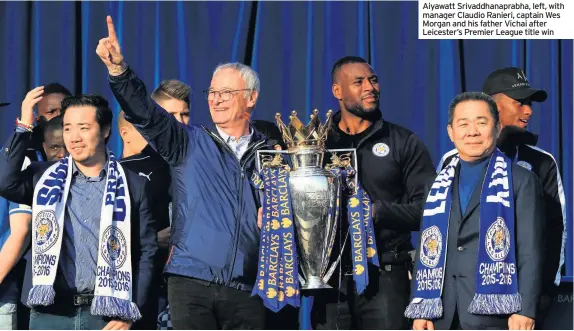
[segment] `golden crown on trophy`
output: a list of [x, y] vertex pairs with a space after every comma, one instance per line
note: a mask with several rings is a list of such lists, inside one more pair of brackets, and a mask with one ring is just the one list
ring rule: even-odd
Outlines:
[[319, 112], [316, 108], [311, 115], [309, 123], [305, 126], [297, 116], [297, 113], [294, 109], [289, 117], [290, 121], [288, 126], [281, 120], [281, 116], [278, 112], [275, 116], [276, 120], [284, 142], [290, 150], [302, 147], [313, 147], [324, 148], [325, 143], [330, 126], [333, 112], [329, 110], [326, 115], [326, 119], [324, 123], [322, 123], [318, 116]]

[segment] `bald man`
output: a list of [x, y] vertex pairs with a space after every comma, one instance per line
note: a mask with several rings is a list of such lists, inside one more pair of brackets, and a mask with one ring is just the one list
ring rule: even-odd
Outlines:
[[121, 111], [118, 120], [118, 128], [121, 138], [123, 142], [123, 149], [122, 158], [132, 158], [132, 157], [142, 153], [146, 148], [150, 149], [146, 140], [141, 135], [133, 126], [133, 125], [125, 120], [123, 111]]
[[162, 229], [170, 226], [169, 215], [169, 208], [170, 196], [169, 192], [170, 182], [169, 166], [153, 149], [131, 123], [126, 122], [123, 111], [121, 111], [118, 120], [118, 128], [123, 144], [122, 165], [150, 182], [150, 192], [154, 197], [154, 204], [157, 210], [155, 215], [162, 225]]

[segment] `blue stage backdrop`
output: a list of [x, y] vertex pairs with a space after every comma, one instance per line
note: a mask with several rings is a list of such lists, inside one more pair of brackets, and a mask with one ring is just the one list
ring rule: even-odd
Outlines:
[[[535, 104], [530, 130], [540, 134], [539, 146], [554, 154], [562, 172], [568, 206], [567, 210], [569, 238], [566, 275], [572, 277], [572, 108], [573, 40], [418, 40], [417, 2], [202, 2], [4, 2], [0, 3], [0, 101], [13, 102], [12, 106], [1, 111], [0, 139], [5, 139], [13, 128], [14, 119], [19, 113], [19, 106], [28, 89], [57, 80], [76, 93], [97, 93], [112, 100], [105, 69], [94, 52], [98, 41], [107, 35], [105, 15], [113, 15], [126, 59], [152, 90], [161, 79], [177, 78], [193, 86], [191, 119], [194, 124], [210, 121], [207, 103], [201, 91], [209, 86], [212, 70], [219, 63], [237, 61], [251, 65], [260, 73], [262, 88], [254, 118], [271, 120], [278, 111], [285, 116], [294, 109], [307, 116], [314, 108], [324, 111], [337, 108], [331, 93], [330, 69], [335, 60], [346, 55], [359, 55], [369, 60], [381, 78], [381, 109], [386, 119], [409, 128], [422, 138], [436, 163], [441, 155], [453, 147], [446, 134], [447, 106], [454, 95], [463, 91], [479, 90], [487, 74], [500, 67], [517, 66], [524, 68], [532, 85], [549, 90], [549, 98], [544, 104]], [[116, 153], [121, 151], [121, 141], [116, 133], [109, 145]], [[116, 114], [119, 109], [114, 100]]]

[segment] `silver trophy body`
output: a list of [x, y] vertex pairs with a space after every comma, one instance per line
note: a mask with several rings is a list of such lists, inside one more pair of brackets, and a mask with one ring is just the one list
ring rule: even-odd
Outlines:
[[291, 191], [292, 203], [300, 263], [305, 282], [301, 288], [309, 289], [331, 288], [327, 283], [326, 275], [331, 252], [337, 228], [336, 210], [337, 204], [337, 193], [341, 188], [341, 182], [339, 178], [322, 168], [323, 153], [310, 150], [292, 154], [291, 158], [293, 165], [293, 169], [290, 174], [289, 186]]
[[[283, 139], [288, 147], [288, 151], [258, 151], [258, 169], [267, 166], [281, 166], [290, 169], [289, 186], [291, 194], [293, 219], [295, 227], [300, 269], [304, 278], [299, 277], [302, 283], [301, 290], [332, 288], [327, 283], [340, 257], [330, 267], [331, 253], [338, 228], [338, 218], [340, 201], [337, 201], [342, 188], [341, 178], [336, 176], [331, 172], [323, 168], [323, 162], [324, 154], [329, 151], [324, 149], [324, 143], [330, 123], [330, 111], [327, 115], [327, 121], [321, 126], [316, 113], [307, 127], [301, 125], [295, 113], [291, 116], [291, 122], [289, 128], [276, 116], [279, 127], [283, 135]], [[273, 161], [260, 155], [262, 153], [275, 154]], [[287, 157], [291, 166], [285, 166], [284, 157]], [[340, 165], [339, 159], [335, 157], [336, 163]], [[352, 150], [336, 150], [356, 152]]]

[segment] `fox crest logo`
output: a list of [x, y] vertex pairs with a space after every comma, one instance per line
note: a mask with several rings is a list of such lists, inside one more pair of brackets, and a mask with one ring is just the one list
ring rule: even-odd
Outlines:
[[101, 248], [102, 256], [106, 262], [112, 267], [118, 269], [122, 267], [126, 260], [127, 254], [127, 245], [125, 237], [119, 228], [111, 225], [106, 228], [103, 234], [102, 239], [102, 246]]
[[52, 210], [45, 210], [39, 212], [36, 216], [34, 224], [36, 240], [36, 253], [44, 253], [53, 246], [56, 242], [58, 238], [59, 234], [59, 226], [57, 222], [55, 212]]
[[425, 230], [424, 230], [421, 236], [421, 242], [420, 257], [422, 264], [430, 268], [433, 268], [437, 266], [442, 252], [442, 235], [439, 230], [437, 226], [433, 226]]
[[510, 237], [509, 230], [504, 221], [503, 217], [498, 217], [496, 221], [488, 228], [485, 240], [486, 240], [486, 250], [490, 258], [494, 261], [501, 261], [505, 259], [509, 252], [510, 248]]
[[390, 151], [390, 149], [388, 145], [384, 143], [378, 143], [373, 146], [372, 151], [374, 155], [380, 157], [384, 157], [388, 155]]

